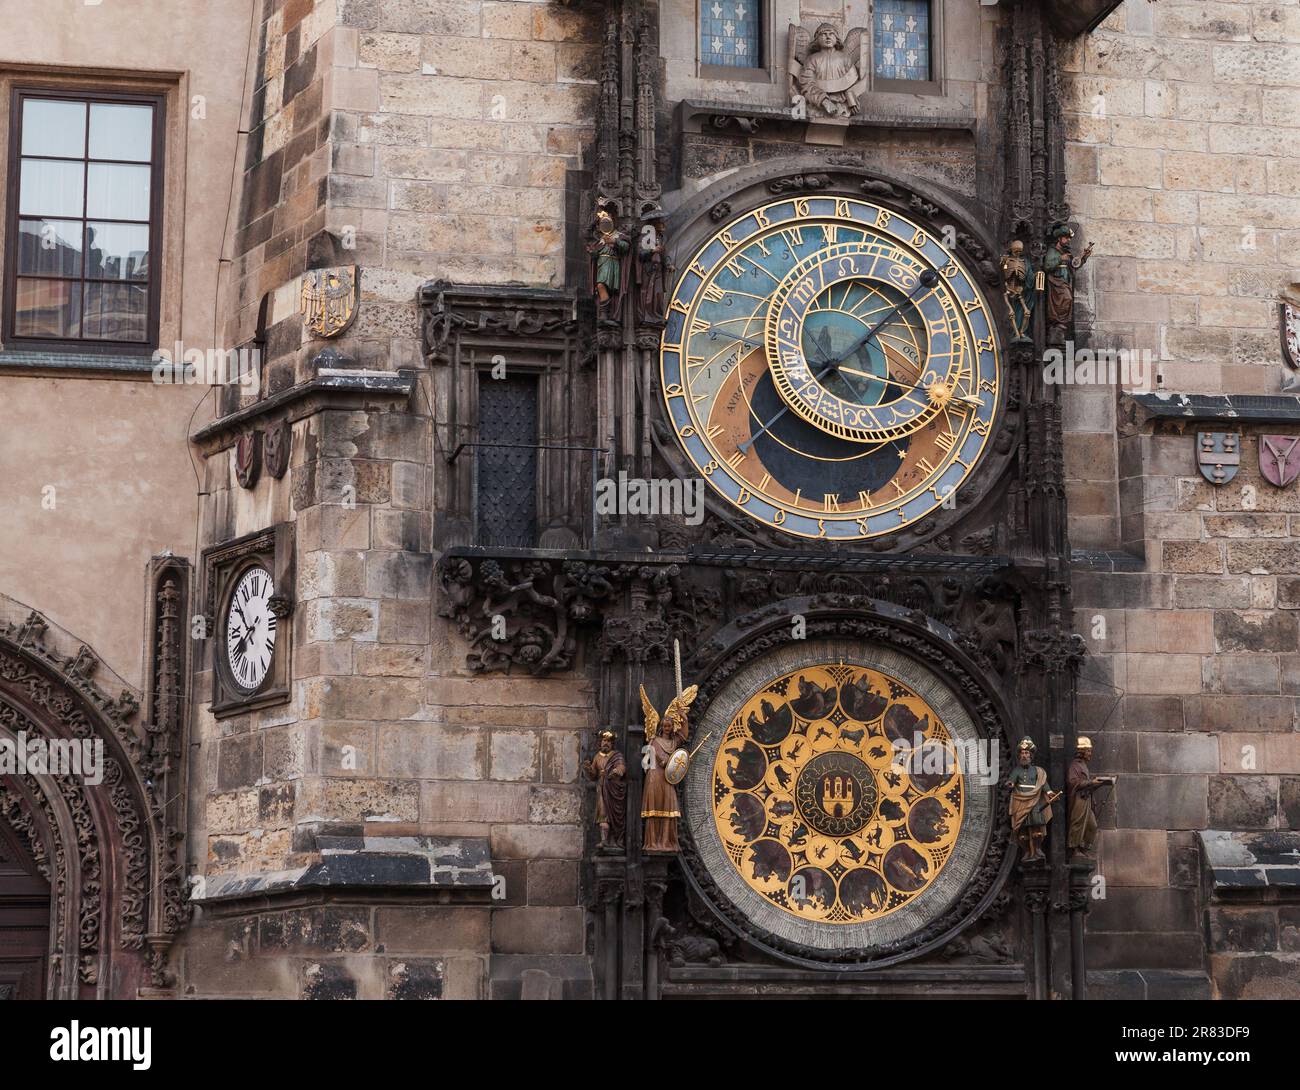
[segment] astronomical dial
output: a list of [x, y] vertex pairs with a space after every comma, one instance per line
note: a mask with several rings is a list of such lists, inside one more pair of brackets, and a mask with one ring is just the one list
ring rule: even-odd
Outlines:
[[689, 459], [721, 497], [763, 523], [802, 537], [853, 540], [891, 533], [952, 502], [982, 453], [999, 408], [1001, 377], [993, 321], [972, 278], [943, 242], [903, 216], [869, 201], [833, 196], [781, 199], [744, 214], [713, 235], [692, 257], [670, 300], [660, 356], [667, 414]]
[[269, 606], [273, 591], [273, 581], [270, 573], [260, 566], [248, 568], [236, 584], [226, 611], [224, 630], [227, 661], [234, 684], [243, 692], [252, 693], [262, 685], [270, 669], [275, 646], [277, 618]]

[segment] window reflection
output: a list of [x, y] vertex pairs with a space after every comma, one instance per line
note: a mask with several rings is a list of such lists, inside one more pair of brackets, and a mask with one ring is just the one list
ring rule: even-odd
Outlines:
[[151, 335], [153, 284], [153, 193], [155, 105], [137, 102], [95, 101], [88, 97], [29, 95], [19, 92], [18, 191], [9, 226], [16, 240], [14, 264], [6, 270], [11, 336], [49, 340], [145, 343]]

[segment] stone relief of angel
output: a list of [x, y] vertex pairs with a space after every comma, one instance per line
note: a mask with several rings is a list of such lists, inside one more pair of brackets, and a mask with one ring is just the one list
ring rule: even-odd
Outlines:
[[867, 85], [869, 36], [865, 28], [852, 28], [843, 38], [832, 23], [823, 23], [811, 34], [799, 25], [791, 24], [788, 37], [787, 67], [791, 100], [797, 113], [802, 105], [808, 115], [847, 119], [858, 113], [859, 98]]

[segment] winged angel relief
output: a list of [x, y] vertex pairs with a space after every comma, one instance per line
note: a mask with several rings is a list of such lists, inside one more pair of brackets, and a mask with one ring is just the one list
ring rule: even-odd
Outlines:
[[832, 23], [823, 23], [811, 34], [801, 26], [793, 24], [789, 28], [787, 64], [791, 100], [797, 114], [802, 106], [809, 115], [848, 119], [858, 112], [859, 96], [866, 88], [868, 71], [867, 62], [869, 35], [865, 28], [852, 28], [843, 38]]

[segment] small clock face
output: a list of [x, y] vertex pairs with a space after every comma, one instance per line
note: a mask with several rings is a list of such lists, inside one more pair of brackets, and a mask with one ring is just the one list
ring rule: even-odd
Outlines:
[[277, 618], [270, 608], [273, 586], [271, 575], [264, 568], [255, 566], [247, 570], [236, 583], [225, 617], [225, 637], [227, 661], [236, 687], [250, 694], [262, 685], [270, 669], [275, 643]]
[[781, 199], [742, 215], [714, 235], [691, 259], [669, 305], [661, 356], [663, 391], [670, 420], [687, 455], [717, 493], [755, 519], [800, 537], [854, 540], [892, 533], [951, 503], [982, 453], [999, 408], [1000, 369], [992, 319], [971, 277], [941, 241], [905, 217], [871, 202], [834, 196]]

